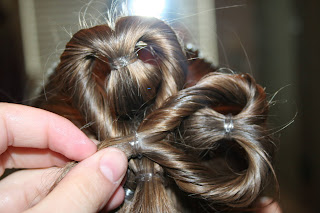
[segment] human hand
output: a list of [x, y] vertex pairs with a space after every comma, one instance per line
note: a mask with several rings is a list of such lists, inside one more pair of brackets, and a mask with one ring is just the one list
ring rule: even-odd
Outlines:
[[259, 203], [258, 206], [260, 208], [258, 212], [256, 213], [282, 213], [282, 211], [280, 207], [278, 202], [273, 202], [272, 199], [271, 199], [267, 197], [262, 197], [264, 198], [261, 198]]
[[[24, 170], [16, 172], [0, 181], [0, 212], [20, 212], [28, 209], [28, 212], [97, 212], [103, 208], [110, 209], [114, 208], [122, 202], [124, 197], [123, 187], [119, 186], [127, 168], [127, 158], [122, 152], [114, 148], [110, 148], [100, 151], [95, 154], [96, 150], [95, 144], [91, 141], [77, 128], [69, 121], [57, 115], [42, 110], [20, 105], [0, 103], [0, 174], [1, 176], [6, 168], [38, 168], [31, 170]], [[46, 194], [57, 176], [59, 168], [47, 168], [53, 166], [63, 166], [69, 159], [81, 161], [75, 168], [70, 171], [67, 175], [49, 195]]]

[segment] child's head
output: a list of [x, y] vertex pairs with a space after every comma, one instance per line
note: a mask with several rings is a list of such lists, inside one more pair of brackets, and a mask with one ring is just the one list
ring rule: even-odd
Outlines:
[[[123, 212], [160, 212], [193, 211], [201, 209], [203, 204], [213, 209], [222, 207], [239, 208], [248, 207], [257, 197], [261, 191], [272, 168], [270, 162], [273, 152], [266, 125], [269, 107], [264, 90], [248, 75], [213, 73], [207, 75], [193, 86], [183, 89], [184, 86], [190, 86], [186, 79], [189, 70], [187, 58], [174, 30], [164, 22], [155, 18], [131, 16], [118, 18], [113, 28], [105, 24], [78, 31], [68, 43], [65, 50], [61, 56], [59, 64], [46, 86], [47, 98], [40, 106], [65, 116], [81, 127], [89, 126], [84, 132], [100, 141], [99, 149], [111, 146], [119, 147], [129, 156], [129, 166], [125, 187], [131, 194], [119, 210]], [[200, 62], [192, 64], [192, 72], [206, 73], [208, 68]]]

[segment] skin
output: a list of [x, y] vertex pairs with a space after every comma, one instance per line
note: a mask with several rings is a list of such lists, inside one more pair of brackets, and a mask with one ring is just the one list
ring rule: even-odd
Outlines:
[[259, 202], [258, 207], [262, 208], [256, 213], [282, 213], [282, 211], [278, 203], [277, 202], [273, 202], [271, 198], [266, 197], [262, 197]]
[[[27, 169], [16, 172], [0, 181], [0, 212], [96, 212], [103, 209], [110, 210], [115, 208], [123, 202], [124, 193], [121, 183], [127, 168], [127, 159], [124, 153], [114, 148], [108, 148], [98, 152], [95, 144], [83, 133], [68, 120], [47, 111], [21, 105], [0, 103], [0, 176], [8, 168], [25, 168]], [[73, 169], [67, 175], [50, 194], [46, 193], [59, 174], [59, 168], [65, 165], [70, 160], [82, 161]]]

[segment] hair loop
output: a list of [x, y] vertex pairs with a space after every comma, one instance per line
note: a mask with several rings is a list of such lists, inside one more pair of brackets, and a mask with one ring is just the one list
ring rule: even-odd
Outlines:
[[118, 70], [131, 64], [138, 60], [138, 56], [135, 52], [134, 54], [123, 56], [113, 59], [109, 59], [109, 63], [111, 70]]
[[232, 114], [227, 114], [224, 121], [224, 126], [225, 134], [228, 136], [230, 136], [230, 134], [234, 127], [232, 116]]

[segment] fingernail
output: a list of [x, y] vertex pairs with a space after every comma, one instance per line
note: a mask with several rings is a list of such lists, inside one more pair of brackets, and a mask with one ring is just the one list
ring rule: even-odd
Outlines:
[[98, 140], [90, 138], [91, 141], [96, 145], [98, 145], [100, 142]]
[[123, 154], [120, 150], [113, 148], [108, 148], [103, 157], [101, 158], [100, 163], [100, 168], [101, 172], [110, 182], [115, 184], [119, 183], [124, 175], [127, 169], [127, 159], [124, 153]]

